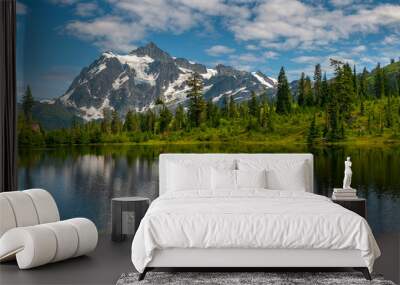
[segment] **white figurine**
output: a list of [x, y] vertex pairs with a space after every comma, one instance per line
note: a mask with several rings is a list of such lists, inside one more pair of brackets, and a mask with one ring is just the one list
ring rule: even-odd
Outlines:
[[351, 185], [352, 172], [351, 165], [352, 167], [352, 162], [350, 161], [350, 157], [347, 157], [347, 160], [345, 162], [344, 181], [343, 179], [343, 189], [352, 189], [350, 185]]

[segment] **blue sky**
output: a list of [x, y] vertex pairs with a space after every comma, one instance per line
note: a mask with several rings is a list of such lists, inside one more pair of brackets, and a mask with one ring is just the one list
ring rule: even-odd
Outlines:
[[157, 0], [17, 0], [17, 62], [18, 86], [20, 95], [27, 83], [31, 85], [35, 97], [41, 99], [61, 96], [81, 69], [88, 65], [100, 55], [102, 51], [109, 50], [119, 53], [126, 53], [151, 41], [172, 55], [203, 63], [210, 67], [223, 63], [240, 69], [253, 71], [260, 70], [266, 74], [276, 78], [281, 66], [285, 67], [290, 80], [297, 79], [302, 71], [311, 76], [315, 63], [321, 63], [324, 71], [330, 74], [329, 58], [336, 58], [356, 65], [359, 71], [365, 66], [370, 70], [379, 62], [386, 64], [394, 57], [397, 61], [400, 54], [400, 4], [398, 0], [383, 1], [361, 0]]

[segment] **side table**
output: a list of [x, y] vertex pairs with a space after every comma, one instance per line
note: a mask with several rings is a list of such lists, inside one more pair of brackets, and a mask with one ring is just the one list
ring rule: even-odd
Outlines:
[[367, 217], [366, 203], [366, 199], [362, 198], [356, 198], [354, 199], [332, 199], [333, 202], [338, 204], [345, 208], [354, 212], [366, 219]]
[[142, 197], [121, 197], [117, 198], [113, 198], [111, 202], [111, 210], [112, 232], [112, 241], [123, 241], [128, 236], [133, 236], [138, 228], [141, 220], [144, 216], [150, 204], [150, 199]]

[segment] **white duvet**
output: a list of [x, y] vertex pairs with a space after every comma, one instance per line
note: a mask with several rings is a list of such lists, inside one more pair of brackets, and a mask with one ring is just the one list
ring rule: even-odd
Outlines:
[[354, 213], [345, 209], [323, 196], [304, 192], [251, 189], [224, 193], [220, 192], [218, 196], [188, 191], [167, 193], [154, 200], [145, 216], [141, 222], [132, 244], [132, 261], [136, 269], [141, 273], [152, 258], [155, 249], [176, 248], [240, 248], [341, 249], [359, 249], [367, 267], [372, 272], [374, 260], [380, 256], [380, 252], [369, 226], [365, 219]]

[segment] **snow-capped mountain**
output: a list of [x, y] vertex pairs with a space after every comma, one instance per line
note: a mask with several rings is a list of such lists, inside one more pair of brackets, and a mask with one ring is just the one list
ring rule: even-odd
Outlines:
[[265, 90], [275, 88], [277, 84], [276, 80], [269, 77], [260, 72], [252, 72], [240, 71], [228, 66], [218, 65], [212, 69], [198, 63], [192, 62], [186, 59], [172, 57], [166, 52], [157, 47], [153, 42], [139, 48], [126, 55], [121, 55], [110, 52], [105, 52], [88, 67], [83, 68], [79, 75], [75, 78], [65, 94], [58, 98], [56, 102], [74, 110], [81, 117], [86, 120], [90, 120], [102, 118], [104, 108], [117, 110], [122, 116], [129, 110], [141, 111], [154, 107], [156, 98], [160, 97], [169, 106], [173, 107], [180, 103], [184, 104], [187, 99], [186, 94], [189, 89], [186, 82], [194, 71], [198, 73], [203, 77], [204, 97], [217, 103], [225, 96], [232, 96], [237, 101], [248, 100], [252, 90], [259, 94]]

